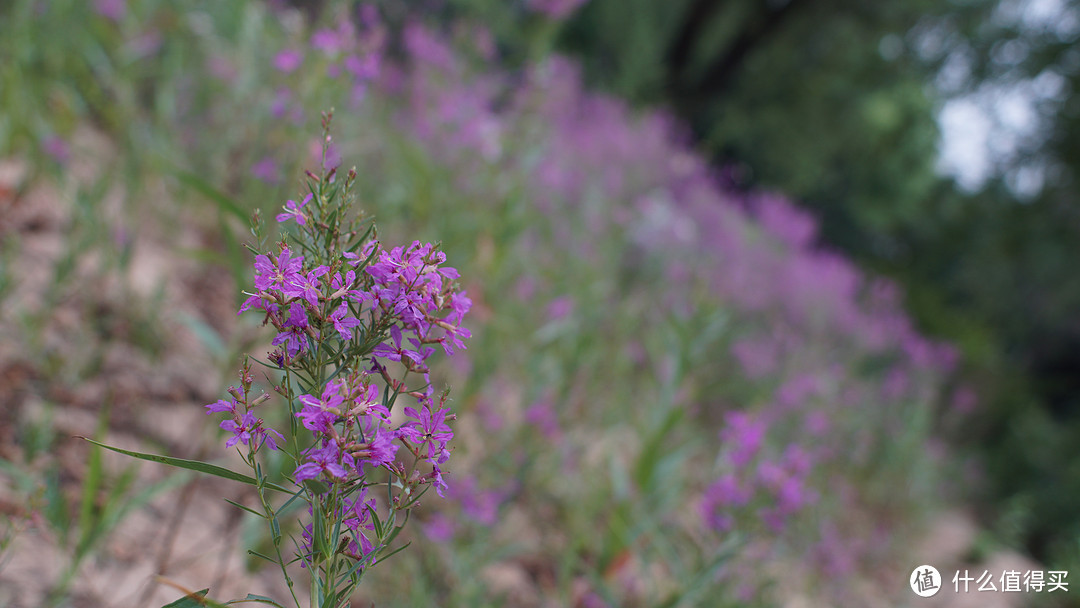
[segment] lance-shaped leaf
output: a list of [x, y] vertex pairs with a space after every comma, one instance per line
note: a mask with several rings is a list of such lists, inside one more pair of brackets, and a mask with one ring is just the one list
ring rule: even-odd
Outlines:
[[[175, 467], [204, 473], [231, 480], [257, 486], [259, 482], [254, 478], [220, 466], [200, 461], [182, 459], [121, 449], [81, 436], [77, 437], [106, 449], [140, 459], [164, 464]], [[270, 482], [265, 482], [264, 487], [289, 494], [294, 494], [294, 491]]]

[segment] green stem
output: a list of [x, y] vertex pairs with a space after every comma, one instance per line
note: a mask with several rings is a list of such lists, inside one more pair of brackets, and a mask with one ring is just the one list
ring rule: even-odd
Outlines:
[[257, 492], [270, 528], [272, 538], [278, 564], [285, 579], [291, 595], [297, 608], [302, 608], [295, 593], [294, 582], [289, 575], [280, 548], [281, 539], [280, 526], [275, 530], [274, 522], [277, 515], [271, 507], [264, 491], [265, 476], [261, 474], [261, 469], [256, 469], [254, 452], [252, 450], [249, 454], [248, 464], [255, 471], [260, 471], [257, 475]]

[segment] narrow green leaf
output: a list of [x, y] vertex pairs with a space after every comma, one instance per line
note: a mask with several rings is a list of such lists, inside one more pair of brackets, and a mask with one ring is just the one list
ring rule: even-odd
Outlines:
[[218, 602], [205, 597], [209, 589], [203, 589], [203, 590], [187, 595], [177, 600], [162, 607], [163, 608], [225, 608], [224, 604]]
[[663, 452], [663, 447], [668, 435], [682, 419], [684, 410], [680, 408], [672, 408], [668, 413], [661, 424], [651, 433], [644, 448], [638, 456], [634, 469], [634, 481], [639, 489], [645, 491], [650, 490], [656, 477], [657, 466], [660, 461], [660, 456]]
[[266, 515], [244, 505], [238, 503], [227, 498], [223, 499], [230, 504], [236, 507], [253, 514], [261, 518], [266, 518]]
[[384, 536], [383, 528], [383, 524], [377, 513], [373, 508], [369, 512], [376, 536], [377, 538], [382, 539]]
[[204, 598], [208, 592], [208, 588], [199, 591], [194, 594], [194, 596], [191, 594], [187, 595], [182, 598], [164, 606], [161, 608], [196, 608], [205, 605], [201, 602], [201, 598]]
[[332, 555], [328, 540], [326, 537], [327, 531], [326, 520], [321, 508], [315, 508], [314, 511], [312, 536], [313, 538], [313, 550], [318, 557], [318, 562], [331, 557]]
[[269, 597], [253, 594], [248, 594], [245, 598], [228, 602], [229, 605], [243, 603], [253, 602], [266, 604], [281, 608], [286, 608]]
[[179, 170], [174, 173], [179, 181], [195, 190], [218, 205], [219, 209], [228, 212], [246, 224], [248, 221], [247, 215], [239, 204], [222, 192], [218, 190], [206, 181], [196, 174], [188, 171]]
[[393, 528], [389, 536], [386, 539], [384, 543], [388, 545], [392, 543], [403, 529], [404, 529], [404, 525], [400, 526], [397, 526]]
[[218, 332], [211, 326], [194, 315], [181, 311], [178, 315], [179, 319], [195, 336], [211, 355], [213, 357], [218, 360], [222, 360], [228, 357], [228, 348]]
[[402, 551], [406, 548], [411, 545], [411, 541], [404, 545], [394, 550], [385, 556], [379, 558], [381, 563], [396, 554]]
[[247, 552], [248, 554], [265, 560], [271, 563], [275, 564], [279, 563], [276, 560], [266, 555], [261, 553], [254, 550], [249, 549]]
[[276, 546], [278, 544], [282, 536], [279, 522], [277, 517], [272, 517], [269, 521], [270, 528], [272, 533], [272, 538]]
[[[140, 459], [204, 473], [227, 479], [252, 485], [256, 485], [256, 479], [223, 467], [203, 462], [176, 458], [159, 455], [136, 452], [113, 447], [82, 436], [76, 436], [106, 449]], [[266, 482], [263, 487], [290, 494], [294, 492], [274, 483]]]
[[45, 497], [46, 503], [44, 516], [54, 530], [59, 531], [62, 543], [66, 545], [69, 541], [71, 530], [71, 521], [69, 504], [60, 486], [59, 475], [55, 469], [47, 473], [46, 478]]

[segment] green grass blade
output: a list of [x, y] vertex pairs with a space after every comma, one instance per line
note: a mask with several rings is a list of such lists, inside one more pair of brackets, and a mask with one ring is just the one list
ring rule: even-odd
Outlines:
[[[86, 476], [83, 482], [79, 511], [79, 521], [80, 547], [87, 544], [91, 532], [94, 527], [95, 509], [96, 498], [104, 478], [102, 453], [101, 448], [93, 445], [90, 449]], [[99, 420], [98, 431], [98, 436], [102, 437], [104, 433], [108, 407], [102, 409], [102, 415]]]
[[215, 203], [223, 211], [227, 212], [236, 217], [245, 224], [249, 223], [246, 213], [238, 203], [228, 196], [215, 188], [201, 177], [194, 173], [177, 169], [174, 174], [181, 183], [192, 188]]

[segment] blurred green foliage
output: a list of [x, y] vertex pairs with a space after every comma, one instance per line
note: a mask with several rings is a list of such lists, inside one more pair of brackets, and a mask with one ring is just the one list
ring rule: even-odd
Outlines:
[[[1080, 479], [1073, 472], [1080, 462], [1080, 279], [1074, 265], [1080, 254], [1080, 101], [1071, 93], [1080, 87], [1080, 63], [1076, 49], [1080, 3], [1068, 1], [1038, 5], [1010, 0], [859, 2], [848, 0], [672, 0], [591, 0], [556, 33], [559, 48], [581, 59], [590, 81], [640, 104], [662, 104], [688, 123], [696, 142], [722, 169], [721, 178], [741, 187], [773, 187], [793, 196], [822, 217], [822, 238], [873, 269], [900, 279], [907, 294], [909, 308], [926, 330], [956, 342], [964, 351], [968, 378], [977, 385], [983, 405], [976, 422], [963, 428], [957, 442], [977, 448], [985, 465], [987, 497], [980, 509], [990, 522], [1009, 520], [1007, 504], [1024, 503], [1030, 511], [1018, 535], [1011, 523], [1001, 531], [1049, 561], [1071, 555], [1080, 536]], [[992, 107], [995, 93], [1039, 79], [1053, 91], [1034, 100], [1037, 126], [1012, 154], [998, 155], [988, 181], [975, 192], [965, 191], [935, 169], [939, 136], [936, 115], [947, 100], [981, 92]], [[509, 55], [523, 56], [521, 21], [502, 18], [490, 22]], [[451, 4], [468, 13], [525, 13], [524, 4], [460, 0]], [[1017, 188], [1027, 176], [1027, 191]]]
[[[453, 35], [457, 17], [479, 12], [519, 71], [502, 82], [484, 66], [438, 70], [410, 96], [399, 92], [365, 100], [344, 112], [347, 87], [327, 76], [332, 61], [310, 50], [303, 69], [283, 75], [271, 67], [276, 51], [307, 47], [308, 23], [270, 13], [262, 3], [166, 2], [129, 2], [126, 18], [108, 20], [84, 3], [57, 1], [46, 20], [31, 0], [0, 5], [0, 49], [11, 61], [0, 86], [17, 119], [0, 124], [2, 149], [43, 158], [42, 141], [88, 121], [121, 143], [120, 168], [134, 197], [160, 181], [170, 205], [144, 195], [137, 207], [160, 221], [202, 225], [217, 241], [189, 254], [230, 269], [238, 285], [247, 284], [247, 258], [235, 235], [249, 208], [262, 206], [266, 214], [295, 191], [294, 178], [308, 165], [316, 112], [337, 103], [345, 159], [358, 159], [365, 204], [377, 213], [384, 242], [437, 238], [469, 283], [477, 329], [464, 370], [439, 370], [457, 383], [452, 394], [473, 420], [461, 443], [480, 494], [501, 492], [499, 526], [473, 521], [457, 503], [444, 507], [459, 525], [454, 540], [403, 556], [373, 589], [394, 598], [404, 572], [417, 575], [399, 605], [494, 605], [514, 603], [477, 575], [507, 560], [521, 566], [551, 600], [570, 606], [590, 589], [609, 601], [702, 605], [724, 594], [733, 605], [732, 574], [713, 576], [734, 548], [702, 530], [696, 503], [723, 461], [716, 437], [727, 412], [765, 410], [798, 371], [824, 386], [771, 429], [763, 459], [780, 459], [790, 444], [823, 442], [829, 463], [814, 474], [822, 501], [798, 516], [788, 537], [770, 531], [750, 509], [737, 528], [775, 541], [774, 563], [825, 563], [807, 556], [849, 550], [862, 568], [906, 540], [903, 532], [932, 505], [941, 471], [925, 446], [939, 382], [936, 369], [916, 369], [891, 399], [880, 395], [891, 370], [906, 374], [904, 354], [878, 354], [830, 324], [828, 304], [792, 303], [812, 320], [806, 327], [783, 318], [783, 300], [749, 312], [701, 278], [689, 279], [671, 300], [666, 285], [686, 265], [744, 271], [752, 288], [768, 267], [818, 260], [811, 248], [787, 244], [733, 209], [718, 222], [744, 265], [710, 266], [719, 257], [696, 250], [651, 251], [665, 231], [680, 234], [677, 185], [668, 182], [685, 153], [645, 128], [623, 139], [626, 128], [648, 122], [611, 103], [581, 95], [572, 76], [546, 80], [534, 63], [560, 41], [583, 52], [591, 77], [643, 103], [662, 102], [687, 118], [705, 146], [732, 168], [723, 179], [730, 185], [782, 187], [823, 211], [826, 236], [879, 264], [901, 267], [909, 231], [924, 230], [933, 214], [963, 217], [953, 206], [931, 205], [927, 198], [948, 186], [933, 175], [933, 107], [905, 31], [941, 6], [927, 2], [890, 8], [840, 3], [657, 3], [592, 1], [565, 27], [528, 12], [525, 3], [471, 0], [440, 4], [427, 15]], [[535, 182], [541, 162], [595, 142], [573, 140], [575, 112], [599, 106], [592, 123], [615, 115], [612, 142], [598, 148], [617, 157], [619, 140], [641, 146], [620, 165], [606, 159], [561, 158], [587, 169], [580, 188], [550, 209], [559, 188]], [[756, 340], [784, 349], [775, 374], [749, 379], [731, 350], [735, 342]], [[829, 517], [843, 517], [839, 529], [856, 539], [880, 532], [879, 521], [900, 532], [865, 550], [818, 541]], [[976, 318], [969, 338], [1000, 371], [993, 328]], [[827, 438], [815, 438], [800, 417], [815, 409], [835, 416]], [[404, 0], [378, 2], [395, 33], [409, 20]], [[526, 413], [547, 405], [561, 439], [549, 439]], [[466, 108], [462, 115], [413, 108], [442, 96]], [[256, 178], [251, 167], [268, 157], [281, 169], [278, 181]], [[927, 301], [945, 301], [936, 320], [958, 311], [928, 279]], [[625, 580], [648, 575], [659, 581], [636, 598]], [[496, 141], [495, 152], [459, 134], [474, 129]], [[495, 401], [509, 420], [485, 422], [481, 411]], [[571, 103], [553, 117], [542, 113], [559, 92]], [[223, 344], [198, 320], [190, 322], [220, 354]], [[299, 117], [273, 109], [282, 88]], [[882, 52], [881, 40], [898, 36], [901, 53]], [[611, 222], [620, 214], [633, 219], [631, 235]], [[42, 48], [51, 28], [73, 34]], [[406, 43], [395, 34], [390, 49], [407, 60]], [[414, 124], [441, 115], [425, 136]], [[551, 306], [563, 296], [573, 305], [557, 315]], [[621, 187], [608, 186], [602, 173], [612, 168]], [[739, 553], [752, 571], [764, 558]], [[56, 116], [41, 100], [64, 99]], [[339, 15], [327, 10], [319, 23], [332, 26]]]

